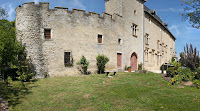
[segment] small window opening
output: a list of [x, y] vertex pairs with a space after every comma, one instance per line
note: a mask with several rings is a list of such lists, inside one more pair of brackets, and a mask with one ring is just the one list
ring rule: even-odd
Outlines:
[[121, 45], [121, 39], [118, 39], [118, 44]]
[[148, 45], [149, 45], [149, 34], [145, 34], [145, 44]]
[[98, 35], [98, 43], [103, 43], [103, 36], [99, 34]]
[[64, 52], [64, 62], [65, 66], [72, 66], [73, 64], [72, 56], [70, 55], [72, 55], [71, 52]]
[[149, 15], [149, 22], [151, 25], [151, 17]]
[[137, 13], [136, 9], [135, 11], [134, 9], [134, 15], [138, 14]]
[[51, 39], [51, 29], [44, 29], [44, 35], [45, 39]]

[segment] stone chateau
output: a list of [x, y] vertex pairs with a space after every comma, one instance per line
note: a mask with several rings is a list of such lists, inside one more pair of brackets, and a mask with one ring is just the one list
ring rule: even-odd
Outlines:
[[53, 9], [49, 9], [49, 3], [45, 2], [41, 2], [38, 4], [34, 4], [34, 2], [26, 3], [16, 8], [16, 23], [17, 37], [24, 45], [25, 43], [28, 56], [32, 61], [33, 66], [36, 73], [36, 77], [44, 77], [44, 74], [48, 74], [51, 76], [76, 75], [80, 74], [76, 64], [81, 58], [83, 55], [90, 62], [88, 70], [94, 73], [97, 71], [96, 58], [98, 54], [105, 54], [110, 60], [106, 65], [106, 69], [113, 70], [124, 71], [125, 66], [131, 66], [131, 70], [133, 71], [138, 69], [138, 64], [142, 63], [145, 70], [158, 70], [162, 64], [170, 61], [173, 56], [175, 56], [175, 38], [168, 28], [168, 24], [164, 22], [157, 16], [156, 11], [150, 9], [143, 4], [147, 1], [145, 0], [105, 0], [105, 12], [103, 12], [101, 17], [99, 13], [91, 12], [85, 13], [85, 11], [77, 9], [70, 10], [64, 7], [56, 7]]

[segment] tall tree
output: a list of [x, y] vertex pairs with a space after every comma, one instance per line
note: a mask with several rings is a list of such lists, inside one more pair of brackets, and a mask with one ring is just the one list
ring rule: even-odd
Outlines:
[[4, 71], [13, 63], [16, 58], [16, 56], [18, 51], [17, 50], [18, 44], [16, 40], [15, 31], [15, 24], [14, 22], [10, 22], [6, 20], [2, 19], [1, 21], [0, 19], [0, 59], [1, 73], [4, 80]]
[[180, 55], [181, 58], [180, 61], [182, 65], [188, 67], [192, 70], [194, 70], [199, 67], [200, 62], [199, 51], [197, 51], [196, 46], [194, 49], [191, 43], [189, 47], [187, 43], [186, 46], [184, 48], [184, 54], [183, 51]]
[[181, 0], [182, 3], [180, 4], [185, 6], [184, 10], [184, 14], [183, 12], [182, 15], [185, 20], [189, 20], [189, 23], [193, 25], [191, 26], [198, 29], [200, 28], [200, 0]]
[[6, 10], [0, 7], [0, 19], [6, 19], [4, 18], [8, 17], [8, 15], [6, 11], [4, 11]]

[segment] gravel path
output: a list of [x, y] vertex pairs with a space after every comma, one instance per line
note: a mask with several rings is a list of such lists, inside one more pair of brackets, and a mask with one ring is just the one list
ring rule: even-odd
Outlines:
[[0, 111], [9, 111], [8, 104], [4, 101], [3, 100], [1, 96], [0, 97]]

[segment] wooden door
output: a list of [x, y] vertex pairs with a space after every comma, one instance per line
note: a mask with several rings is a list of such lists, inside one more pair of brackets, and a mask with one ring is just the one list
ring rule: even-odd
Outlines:
[[122, 66], [122, 54], [121, 53], [117, 53], [117, 68], [121, 68]]
[[131, 64], [130, 63], [131, 67], [131, 71], [137, 70], [137, 57], [136, 53], [132, 53], [130, 62]]

